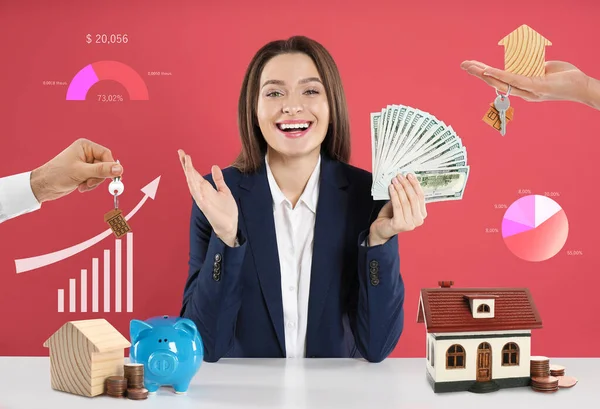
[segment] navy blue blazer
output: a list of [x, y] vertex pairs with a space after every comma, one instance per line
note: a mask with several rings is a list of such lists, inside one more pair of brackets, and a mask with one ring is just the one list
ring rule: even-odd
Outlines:
[[[380, 362], [390, 354], [397, 344], [404, 326], [404, 284], [399, 269], [398, 237], [394, 236], [384, 244], [370, 247], [361, 246], [385, 201], [373, 201], [371, 194], [372, 176], [370, 172], [342, 163], [322, 154], [319, 195], [316, 214], [306, 341], [306, 358], [347, 357], [363, 358], [371, 362]], [[194, 321], [202, 337], [205, 349], [205, 361], [215, 362], [224, 357], [286, 357], [279, 261], [271, 195], [264, 161], [261, 168], [253, 174], [244, 174], [232, 167], [223, 170], [224, 178], [238, 205], [238, 233], [239, 247], [229, 247], [216, 236], [205, 216], [193, 201], [191, 216], [189, 268], [180, 315]], [[214, 186], [211, 175], [205, 175], [206, 179]]]

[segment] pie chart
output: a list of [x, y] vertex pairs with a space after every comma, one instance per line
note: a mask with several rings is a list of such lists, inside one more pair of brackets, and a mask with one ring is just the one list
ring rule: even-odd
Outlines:
[[502, 236], [507, 247], [514, 255], [524, 260], [534, 262], [545, 261], [556, 255], [563, 248], [568, 236], [568, 220], [566, 214], [559, 204], [549, 197], [538, 195], [527, 195], [512, 203], [505, 213], [502, 222]]

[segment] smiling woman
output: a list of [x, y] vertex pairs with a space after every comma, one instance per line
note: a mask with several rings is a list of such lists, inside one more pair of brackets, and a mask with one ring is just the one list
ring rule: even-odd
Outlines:
[[[233, 165], [242, 172], [255, 171], [260, 165], [267, 150], [271, 158], [278, 153], [285, 155], [311, 154], [315, 165], [321, 143], [325, 152], [331, 157], [346, 163], [349, 161], [351, 149], [349, 121], [345, 96], [342, 83], [336, 63], [326, 49], [320, 44], [305, 37], [297, 36], [285, 41], [274, 41], [262, 47], [251, 61], [245, 76], [239, 101], [239, 129], [242, 142], [242, 150]], [[308, 140], [302, 140], [302, 146], [285, 146], [284, 141], [279, 141], [281, 124], [300, 123], [309, 123], [310, 131], [306, 133]], [[293, 134], [286, 137], [298, 137], [306, 134]]]
[[372, 173], [350, 165], [350, 131], [347, 106], [339, 73], [334, 60], [322, 45], [306, 37], [298, 36], [268, 43], [257, 52], [247, 68], [239, 99], [238, 119], [242, 148], [233, 165], [223, 170], [213, 165], [211, 175], [201, 176], [193, 167], [191, 157], [180, 150], [179, 155], [193, 199], [190, 234], [189, 272], [184, 291], [181, 315], [195, 322], [203, 339], [206, 360], [214, 362], [223, 357], [362, 357], [371, 362], [380, 362], [392, 352], [403, 330], [404, 316], [404, 285], [399, 269], [398, 234], [422, 225], [426, 215], [423, 191], [415, 178], [395, 177], [389, 184], [391, 202], [375, 202], [371, 196]]
[[320, 153], [320, 147], [327, 133], [329, 122], [329, 112], [327, 94], [316, 68], [311, 58], [304, 54], [295, 53], [279, 55], [273, 58], [265, 65], [261, 77], [261, 88], [258, 96], [257, 113], [258, 122], [261, 133], [267, 144], [267, 154], [272, 167], [283, 161], [283, 157], [296, 158], [305, 156], [313, 158], [312, 164], [314, 168]]

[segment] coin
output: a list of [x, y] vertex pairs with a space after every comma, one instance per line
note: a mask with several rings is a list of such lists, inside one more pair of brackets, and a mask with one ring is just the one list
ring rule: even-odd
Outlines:
[[128, 388], [134, 388], [132, 389], [140, 388], [144, 388], [144, 365], [140, 363], [129, 363], [124, 365], [124, 375], [127, 379], [128, 383]]
[[553, 364], [554, 365], [550, 365], [550, 375], [555, 376], [561, 376], [565, 375], [565, 367], [561, 365], [557, 365]]
[[533, 377], [531, 378], [532, 382], [541, 385], [552, 385], [557, 383], [558, 382], [558, 378], [551, 376], [547, 376], [549, 377]]
[[578, 381], [577, 379], [571, 376], [559, 376], [558, 379], [558, 386], [561, 388], [570, 388], [574, 386]]
[[107, 395], [114, 397], [123, 397], [127, 389], [127, 379], [122, 376], [111, 376], [106, 379], [106, 391]]
[[148, 396], [148, 390], [144, 388], [131, 388], [127, 390], [127, 397], [130, 399], [135, 400], [139, 400], [146, 399]]
[[533, 388], [533, 391], [540, 393], [554, 393], [558, 391], [558, 389], [546, 390], [542, 390]]
[[558, 378], [551, 376], [545, 376], [541, 377], [531, 377], [531, 386], [534, 391], [541, 392], [556, 392], [558, 389]]
[[549, 358], [544, 356], [530, 356], [530, 377], [544, 377], [550, 375], [550, 366], [549, 362], [550, 362]]

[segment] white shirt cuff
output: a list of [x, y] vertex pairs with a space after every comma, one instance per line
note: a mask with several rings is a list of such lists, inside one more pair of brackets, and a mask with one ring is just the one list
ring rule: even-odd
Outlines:
[[6, 177], [0, 179], [0, 223], [6, 220], [40, 209], [41, 205], [36, 198], [31, 188], [30, 179], [31, 171], [26, 172]]

